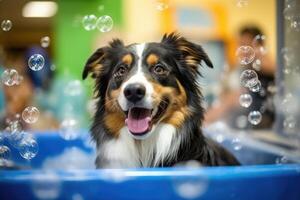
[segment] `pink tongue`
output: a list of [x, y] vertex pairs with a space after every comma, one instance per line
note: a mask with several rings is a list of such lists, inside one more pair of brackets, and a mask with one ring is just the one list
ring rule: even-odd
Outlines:
[[125, 121], [125, 122], [127, 125], [130, 132], [134, 134], [142, 134], [149, 130], [150, 123], [151, 119], [151, 110], [140, 108], [131, 108], [128, 113], [128, 117]]

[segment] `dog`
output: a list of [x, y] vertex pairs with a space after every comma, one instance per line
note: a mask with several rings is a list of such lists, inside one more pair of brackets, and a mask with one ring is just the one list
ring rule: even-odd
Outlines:
[[205, 110], [201, 107], [202, 95], [197, 82], [197, 76], [201, 75], [198, 67], [204, 62], [208, 67], [213, 68], [213, 64], [201, 46], [193, 43], [176, 33], [164, 34], [161, 42], [125, 45], [121, 40], [117, 39], [112, 40], [109, 45], [98, 49], [87, 61], [82, 74], [83, 80], [90, 74], [95, 80], [94, 94], [97, 99], [97, 106], [91, 130], [92, 138], [96, 142], [97, 148], [96, 168], [125, 168], [148, 167], [169, 167], [181, 162], [196, 160], [205, 166], [240, 165], [235, 157], [217, 143], [203, 136], [201, 129], [201, 124]]

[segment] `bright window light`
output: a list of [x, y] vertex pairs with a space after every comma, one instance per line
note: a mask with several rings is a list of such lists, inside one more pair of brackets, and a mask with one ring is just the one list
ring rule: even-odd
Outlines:
[[51, 1], [30, 1], [24, 5], [22, 12], [23, 17], [35, 17], [39, 18], [44, 17], [51, 17], [55, 15], [57, 11], [57, 5], [55, 2]]

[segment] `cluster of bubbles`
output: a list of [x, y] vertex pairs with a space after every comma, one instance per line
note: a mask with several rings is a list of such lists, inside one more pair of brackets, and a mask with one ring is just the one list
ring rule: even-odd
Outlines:
[[296, 0], [285, 0], [285, 8], [283, 12], [285, 18], [288, 22], [288, 23], [292, 29], [298, 32], [300, 32], [300, 15], [299, 11], [300, 7], [300, 2]]
[[1, 76], [1, 81], [4, 85], [9, 86], [19, 85], [22, 81], [23, 80], [23, 76], [19, 75], [20, 74], [16, 71], [18, 70], [12, 69], [7, 69], [5, 70], [4, 70]]
[[91, 14], [92, 15], [87, 15], [82, 18], [82, 24], [85, 30], [90, 31], [95, 30], [96, 28], [101, 32], [108, 32], [112, 30], [113, 26], [113, 20], [110, 16], [106, 15], [100, 16], [98, 19], [95, 15]]
[[28, 60], [28, 66], [31, 70], [35, 71], [39, 71], [40, 70], [44, 67], [45, 63], [45, 61], [44, 57], [40, 54], [33, 54], [33, 56], [32, 54]]
[[6, 19], [2, 21], [1, 24], [1, 29], [6, 32], [10, 31], [12, 27], [12, 22], [8, 19]]
[[[256, 35], [252, 42], [252, 46], [240, 46], [236, 51], [236, 55], [239, 62], [242, 66], [251, 66], [252, 68], [248, 68], [242, 71], [240, 78], [241, 85], [246, 88], [251, 92], [255, 93], [259, 93], [261, 95], [265, 95], [265, 91], [263, 90], [262, 85], [259, 79], [256, 71], [260, 71], [262, 62], [259, 58], [256, 58], [256, 54], [263, 55], [267, 53], [267, 48], [263, 45], [266, 41], [266, 35]], [[249, 112], [247, 119], [253, 125], [258, 125], [262, 119], [262, 115], [258, 109], [253, 111]], [[242, 107], [249, 108], [252, 103], [252, 96], [249, 94], [240, 94], [239, 102]], [[240, 119], [244, 125], [245, 118], [244, 117]]]
[[[6, 130], [1, 133], [1, 137], [0, 143], [1, 143], [6, 139], [11, 146], [17, 149], [19, 153], [23, 158], [27, 160], [31, 160], [33, 158], [37, 155], [39, 149], [38, 144], [36, 140], [33, 135], [27, 132], [23, 131], [23, 126], [21, 121], [21, 117], [18, 113], [12, 120], [7, 119], [7, 125]], [[34, 123], [38, 120], [39, 114], [39, 112], [37, 108], [32, 106], [29, 106], [24, 109], [22, 113], [22, 117], [23, 121], [30, 124]], [[9, 147], [5, 145], [0, 145], [0, 160], [9, 160], [10, 158], [10, 152], [11, 152]]]

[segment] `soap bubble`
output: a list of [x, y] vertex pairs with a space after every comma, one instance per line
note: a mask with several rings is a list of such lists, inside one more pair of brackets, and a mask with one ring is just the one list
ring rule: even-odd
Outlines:
[[249, 90], [252, 92], [259, 92], [261, 90], [262, 86], [261, 87], [261, 82], [258, 80], [256, 85], [255, 85], [251, 87], [249, 87]]
[[285, 156], [280, 157], [276, 158], [275, 163], [279, 165], [284, 164], [290, 163], [289, 162], [289, 161], [287, 157]]
[[248, 120], [251, 124], [256, 125], [257, 125], [261, 122], [262, 118], [262, 116], [260, 112], [258, 111], [251, 111], [248, 116]]
[[236, 54], [236, 55], [241, 65], [246, 65], [250, 63], [254, 60], [255, 56], [255, 52], [252, 47], [248, 46], [241, 46], [237, 49]]
[[299, 32], [300, 30], [300, 16], [296, 16], [292, 17], [290, 24], [290, 25], [292, 29]]
[[260, 71], [261, 69], [261, 60], [260, 59], [256, 59], [252, 64], [252, 66], [256, 71]]
[[165, 2], [162, 0], [157, 0], [156, 3], [156, 9], [160, 11], [164, 11], [164, 10], [168, 9], [169, 5]]
[[242, 94], [241, 96], [240, 94], [239, 101], [240, 105], [243, 107], [248, 108], [252, 103], [252, 98], [250, 94]]
[[66, 140], [72, 140], [77, 139], [80, 135], [80, 129], [78, 120], [77, 120], [73, 118], [66, 118], [61, 122], [59, 130], [59, 133], [62, 138]]
[[36, 107], [32, 106], [28, 106], [30, 107], [27, 107], [23, 110], [22, 115], [23, 120], [27, 123], [31, 124], [37, 122], [37, 121], [39, 117], [39, 111]]
[[237, 4], [236, 2], [237, 7], [241, 7], [239, 8], [244, 7], [248, 6], [248, 0], [237, 0]]
[[14, 121], [10, 121], [8, 125], [8, 130], [13, 133], [16, 132], [21, 132], [23, 129], [21, 122], [18, 120], [12, 120]]
[[283, 10], [283, 14], [286, 20], [291, 20], [291, 19], [293, 16], [294, 12], [292, 7], [287, 7]]
[[11, 155], [11, 151], [10, 151], [9, 147], [8, 147], [4, 145], [0, 145], [0, 160], [5, 159], [5, 160], [9, 160]]
[[20, 144], [25, 137], [27, 137], [27, 133], [23, 131], [16, 131], [14, 132], [9, 132], [8, 136], [8, 140], [10, 144], [11, 145], [16, 148], [19, 148]]
[[36, 71], [37, 71], [41, 70], [44, 66], [45, 62], [45, 60], [43, 56], [39, 54], [35, 54], [31, 56], [28, 60], [28, 65], [31, 70]]
[[242, 146], [241, 140], [238, 138], [234, 138], [231, 142], [231, 144], [234, 150], [237, 151], [241, 150]]
[[98, 11], [101, 12], [104, 10], [104, 5], [99, 5], [98, 7]]
[[244, 70], [241, 75], [240, 78], [242, 86], [247, 87], [252, 87], [256, 85], [258, 81], [258, 77], [256, 72], [254, 70], [246, 69], [248, 70]]
[[294, 133], [296, 128], [297, 122], [296, 118], [293, 116], [289, 116], [285, 118], [283, 122], [284, 128], [284, 130], [288, 133]]
[[265, 54], [267, 51], [266, 47], [264, 46], [266, 43], [266, 36], [264, 35], [259, 35], [261, 34], [257, 35], [256, 35], [253, 40], [252, 43], [253, 47], [257, 49], [262, 53]]
[[294, 60], [296, 60], [296, 56], [295, 51], [293, 48], [289, 47], [286, 47], [281, 49], [281, 53], [282, 53], [285, 64], [285, 65], [290, 66], [291, 66]]
[[84, 200], [83, 196], [77, 193], [72, 195], [72, 200]]
[[110, 16], [106, 15], [100, 17], [99, 18], [96, 23], [97, 29], [102, 32], [109, 32], [113, 27], [113, 20]]
[[289, 93], [288, 93], [283, 96], [283, 97], [276, 95], [274, 99], [274, 103], [278, 110], [285, 114], [294, 114], [298, 112], [299, 106], [298, 99], [293, 94]]
[[40, 41], [41, 45], [41, 47], [46, 48], [50, 45], [50, 37], [46, 36], [44, 37], [42, 37]]
[[2, 30], [6, 32], [11, 30], [12, 26], [12, 22], [10, 20], [6, 19], [7, 20], [3, 20], [1, 24], [1, 26]]
[[6, 86], [11, 86], [15, 85], [18, 80], [19, 76], [17, 71], [14, 69], [6, 69], [2, 74], [1, 79], [3, 84], [8, 85]]
[[207, 190], [208, 186], [208, 179], [206, 175], [204, 173], [201, 168], [201, 164], [199, 162], [195, 161], [187, 161], [189, 162], [181, 163], [177, 164], [176, 167], [184, 168], [185, 172], [187, 170], [197, 170], [197, 176], [189, 176], [181, 177], [179, 176], [174, 178], [173, 182], [173, 186], [175, 191], [180, 197], [188, 199], [193, 199], [198, 198], [204, 194]]
[[55, 71], [56, 69], [56, 65], [54, 64], [53, 63], [50, 67], [51, 72], [52, 71]]
[[82, 22], [84, 29], [88, 31], [94, 30], [96, 28], [97, 18], [95, 15], [87, 15], [83, 17]]
[[39, 149], [38, 144], [35, 139], [30, 137], [25, 137], [21, 142], [19, 146], [19, 152], [22, 157], [27, 160], [31, 160], [33, 158], [37, 155]]
[[45, 200], [51, 200], [58, 199], [61, 192], [61, 184], [60, 179], [58, 175], [52, 172], [48, 171], [44, 171], [41, 173], [37, 173], [32, 175], [32, 185], [31, 185], [33, 193], [38, 199]]
[[81, 83], [81, 81], [77, 80], [73, 80], [69, 82], [68, 82], [65, 88], [64, 89], [64, 93], [67, 95], [71, 96], [75, 96], [82, 95], [84, 89]]
[[243, 115], [241, 115], [236, 118], [236, 122], [234, 123], [236, 123], [236, 127], [240, 128], [241, 129], [245, 128], [247, 126], [248, 122], [247, 116]]

